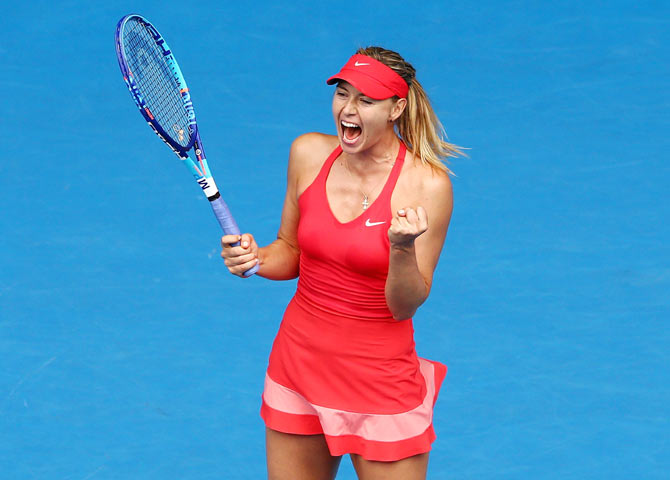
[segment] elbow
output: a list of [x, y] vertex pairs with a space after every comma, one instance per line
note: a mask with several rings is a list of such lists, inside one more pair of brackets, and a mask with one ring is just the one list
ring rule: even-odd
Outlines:
[[417, 298], [415, 302], [407, 303], [402, 304], [398, 302], [387, 302], [389, 309], [394, 320], [396, 320], [400, 322], [404, 320], [410, 320], [414, 316], [421, 305], [425, 302], [429, 295], [425, 295], [420, 298]]
[[396, 311], [391, 312], [394, 320], [398, 321], [398, 322], [412, 319], [412, 318], [416, 312], [417, 308], [412, 310]]
[[410, 303], [402, 304], [389, 304], [389, 309], [391, 313], [394, 320], [399, 321], [408, 320], [412, 318], [416, 313], [418, 309], [425, 300], [425, 297], [418, 300], [420, 301]]
[[394, 320], [400, 321], [411, 319], [415, 314], [418, 309], [426, 300], [430, 291], [430, 286], [424, 282], [413, 290], [402, 289], [392, 288], [388, 283], [386, 290], [386, 302]]

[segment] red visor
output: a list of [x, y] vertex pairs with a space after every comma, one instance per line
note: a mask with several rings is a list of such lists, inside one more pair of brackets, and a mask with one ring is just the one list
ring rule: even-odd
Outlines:
[[404, 79], [389, 67], [373, 58], [364, 55], [356, 54], [351, 57], [348, 62], [344, 65], [339, 73], [331, 77], [327, 80], [327, 84], [331, 85], [335, 83], [339, 80], [343, 80], [349, 83], [362, 93], [370, 98], [380, 100], [389, 98], [395, 96], [406, 99], [409, 87]]

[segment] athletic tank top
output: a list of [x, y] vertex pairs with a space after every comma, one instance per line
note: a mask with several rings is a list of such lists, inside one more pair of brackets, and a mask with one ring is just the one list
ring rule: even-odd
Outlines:
[[298, 240], [300, 251], [300, 271], [297, 290], [294, 300], [304, 309], [316, 315], [320, 311], [356, 319], [376, 321], [395, 321], [387, 305], [385, 297], [385, 287], [389, 263], [389, 249], [388, 230], [392, 219], [391, 196], [403, 165], [406, 151], [405, 145], [401, 142], [395, 163], [380, 194], [371, 205], [353, 220], [343, 223], [337, 220], [329, 205], [326, 192], [326, 180], [333, 164], [343, 151], [339, 145], [328, 157], [315, 180], [301, 195], [298, 201], [300, 216], [298, 231]]

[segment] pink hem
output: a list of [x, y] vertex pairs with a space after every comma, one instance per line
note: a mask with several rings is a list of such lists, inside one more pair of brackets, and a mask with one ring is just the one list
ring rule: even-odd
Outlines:
[[281, 432], [306, 435], [317, 434], [324, 434], [332, 455], [338, 456], [347, 453], [358, 454], [369, 460], [392, 461], [430, 451], [431, 443], [436, 439], [432, 423], [433, 408], [442, 382], [445, 377], [447, 369], [445, 365], [419, 358], [422, 373], [426, 382], [426, 396], [421, 405], [409, 411], [390, 415], [379, 415], [342, 411], [310, 404], [299, 394], [278, 384], [267, 377], [261, 413], [267, 427]]

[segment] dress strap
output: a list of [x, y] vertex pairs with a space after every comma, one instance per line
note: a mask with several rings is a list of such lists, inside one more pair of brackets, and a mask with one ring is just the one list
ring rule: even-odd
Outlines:
[[400, 139], [400, 145], [394, 165], [383, 189], [379, 196], [375, 201], [382, 199], [379, 203], [384, 204], [389, 203], [384, 199], [388, 197], [388, 201], [389, 201], [402, 169], [406, 155], [406, 146]]
[[313, 183], [325, 183], [326, 179], [335, 160], [339, 157], [342, 152], [342, 147], [338, 144], [328, 157], [322, 166], [316, 178]]

